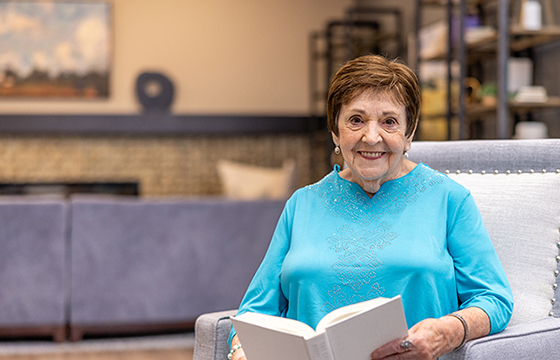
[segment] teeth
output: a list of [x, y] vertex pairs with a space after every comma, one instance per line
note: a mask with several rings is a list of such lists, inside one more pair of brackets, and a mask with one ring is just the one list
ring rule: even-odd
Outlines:
[[369, 157], [377, 157], [382, 155], [384, 153], [382, 152], [367, 152], [361, 151], [362, 155]]

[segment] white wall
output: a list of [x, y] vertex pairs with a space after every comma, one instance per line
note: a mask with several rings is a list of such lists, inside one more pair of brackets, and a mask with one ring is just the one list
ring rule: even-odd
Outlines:
[[352, 0], [113, 0], [114, 40], [111, 94], [108, 100], [83, 101], [0, 99], [0, 114], [19, 113], [134, 113], [140, 110], [134, 91], [136, 78], [142, 71], [160, 71], [168, 75], [175, 83], [176, 91], [173, 112], [181, 114], [236, 114], [299, 115], [308, 113], [308, 36], [311, 31], [322, 29], [327, 20], [342, 16], [346, 8], [352, 4]]

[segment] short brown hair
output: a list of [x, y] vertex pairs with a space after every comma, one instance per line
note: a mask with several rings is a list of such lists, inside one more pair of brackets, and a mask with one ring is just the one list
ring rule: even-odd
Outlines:
[[405, 107], [407, 114], [407, 124], [405, 136], [408, 138], [413, 132], [417, 125], [421, 103], [420, 87], [417, 76], [409, 67], [396, 60], [390, 60], [380, 55], [368, 55], [351, 60], [338, 71], [332, 80], [329, 89], [327, 101], [327, 117], [329, 130], [338, 136], [338, 118], [341, 106], [349, 103], [366, 91], [381, 92], [391, 94], [397, 102]]

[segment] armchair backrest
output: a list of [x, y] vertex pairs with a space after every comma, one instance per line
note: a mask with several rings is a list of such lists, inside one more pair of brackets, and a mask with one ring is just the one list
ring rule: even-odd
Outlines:
[[490, 140], [434, 142], [414, 142], [408, 156], [413, 162], [422, 162], [446, 174], [470, 190], [481, 211], [482, 216], [507, 275], [514, 295], [515, 306], [510, 326], [546, 317], [560, 317], [560, 291], [557, 287], [560, 257], [560, 139], [541, 140]]
[[471, 171], [478, 173], [484, 170], [487, 174], [497, 170], [501, 173], [509, 170], [513, 172], [520, 170], [528, 173], [531, 169], [540, 172], [544, 169], [548, 172], [554, 172], [560, 168], [560, 139], [544, 139], [540, 140], [482, 140], [431, 142], [413, 142], [408, 157], [415, 162], [423, 162], [434, 169], [444, 172], [448, 169], [451, 173], [459, 170], [463, 172]]

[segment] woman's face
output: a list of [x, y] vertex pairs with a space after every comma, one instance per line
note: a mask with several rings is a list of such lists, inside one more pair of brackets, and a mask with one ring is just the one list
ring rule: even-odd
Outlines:
[[341, 106], [338, 121], [339, 136], [333, 135], [333, 141], [340, 147], [343, 158], [350, 171], [340, 175], [341, 176], [362, 186], [366, 192], [374, 193], [383, 182], [403, 176], [410, 171], [408, 161], [403, 158], [404, 151], [408, 151], [413, 135], [405, 137], [407, 116], [405, 106], [398, 104], [389, 94], [366, 91], [347, 104]]

